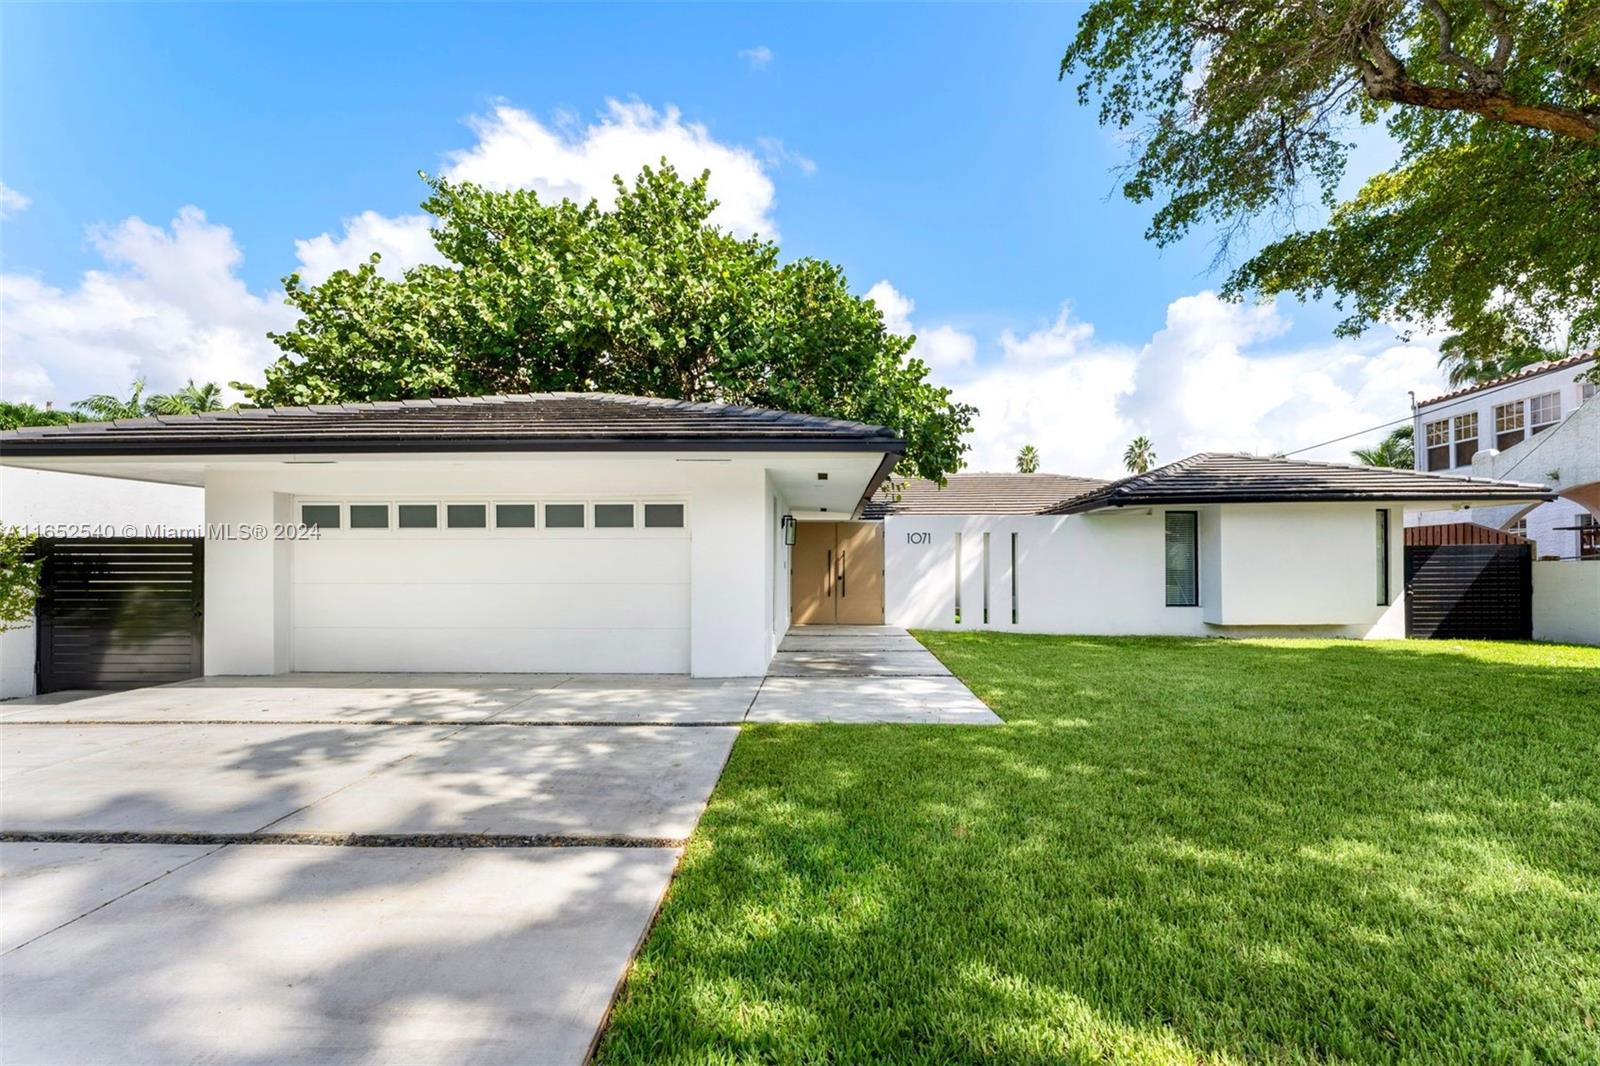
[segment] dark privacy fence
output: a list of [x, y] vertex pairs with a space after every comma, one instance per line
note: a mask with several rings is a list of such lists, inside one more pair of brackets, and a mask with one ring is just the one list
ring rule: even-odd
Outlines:
[[1440, 639], [1532, 639], [1532, 546], [1525, 544], [1499, 544], [1408, 545], [1405, 549], [1407, 636]]
[[121, 688], [170, 682], [197, 676], [202, 672], [203, 541], [198, 539], [40, 539], [36, 549], [43, 559], [38, 617], [37, 683], [40, 693], [75, 688]]

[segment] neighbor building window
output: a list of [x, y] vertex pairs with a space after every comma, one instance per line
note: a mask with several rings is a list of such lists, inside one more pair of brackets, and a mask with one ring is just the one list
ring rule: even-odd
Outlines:
[[487, 528], [487, 504], [447, 504], [446, 509], [446, 523], [449, 528]]
[[1442, 419], [1425, 425], [1426, 469], [1430, 471], [1440, 470], [1449, 468], [1449, 421]]
[[585, 524], [585, 506], [581, 504], [546, 504], [545, 509], [545, 528], [583, 528]]
[[1187, 607], [1198, 606], [1198, 513], [1190, 511], [1168, 511], [1165, 515], [1165, 539], [1166, 605]]
[[398, 526], [402, 529], [415, 529], [436, 528], [438, 524], [438, 508], [436, 504], [407, 504], [403, 503], [398, 505]]
[[1537, 434], [1559, 422], [1561, 417], [1560, 398], [1559, 393], [1553, 392], [1534, 397], [1529, 401], [1531, 432]]
[[496, 509], [496, 528], [536, 528], [536, 504], [497, 504]]
[[595, 503], [594, 508], [594, 524], [596, 528], [631, 528], [634, 524], [634, 505], [630, 503]]
[[1581, 387], [1581, 402], [1585, 402], [1594, 398], [1596, 394], [1600, 389], [1594, 382], [1584, 381]]
[[1385, 509], [1378, 509], [1376, 513], [1377, 583], [1377, 605], [1386, 606], [1390, 603], [1389, 512]]
[[303, 504], [301, 508], [301, 524], [306, 527], [320, 529], [340, 529], [340, 506], [336, 504]]
[[1470, 466], [1473, 455], [1478, 451], [1478, 414], [1473, 412], [1454, 417], [1454, 465], [1458, 467]]
[[350, 529], [386, 529], [390, 525], [389, 504], [353, 504], [349, 505], [350, 517]]
[[1495, 448], [1503, 451], [1524, 439], [1524, 406], [1521, 400], [1494, 407], [1495, 435]]
[[[684, 506], [680, 504], [669, 504], [647, 503], [644, 507], [644, 527], [649, 528], [682, 528], [684, 524]], [[776, 500], [773, 505], [776, 509]]]

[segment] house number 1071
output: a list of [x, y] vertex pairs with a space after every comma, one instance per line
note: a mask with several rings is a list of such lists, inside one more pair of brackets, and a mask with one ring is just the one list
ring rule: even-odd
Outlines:
[[922, 545], [929, 544], [931, 540], [931, 535], [927, 532], [907, 532], [907, 543]]

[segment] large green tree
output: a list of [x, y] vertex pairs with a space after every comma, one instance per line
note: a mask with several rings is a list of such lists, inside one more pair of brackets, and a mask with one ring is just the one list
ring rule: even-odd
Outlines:
[[[1081, 101], [1098, 100], [1100, 121], [1123, 132], [1133, 147], [1122, 190], [1131, 200], [1157, 202], [1148, 237], [1165, 246], [1201, 224], [1222, 234], [1218, 257], [1233, 264], [1224, 292], [1333, 297], [1347, 313], [1339, 331], [1351, 336], [1382, 320], [1453, 333], [1444, 361], [1462, 377], [1491, 376], [1562, 349], [1581, 349], [1600, 336], [1600, 0], [1093, 0], [1061, 62], [1061, 77], [1075, 77]], [[1343, 200], [1339, 189], [1359, 126], [1383, 124], [1397, 149], [1396, 161]], [[1241, 261], [1228, 253], [1239, 240], [1267, 243]]]
[[959, 468], [974, 410], [927, 380], [927, 366], [908, 355], [914, 339], [889, 332], [873, 302], [852, 294], [839, 267], [810, 257], [780, 264], [777, 245], [757, 238], [738, 239], [712, 223], [706, 175], [686, 182], [664, 161], [660, 168], [645, 168], [632, 186], [619, 179], [615, 207], [544, 201], [533, 191], [497, 192], [434, 178], [423, 208], [438, 220], [432, 237], [446, 264], [411, 267], [398, 282], [384, 279], [372, 261], [308, 288], [294, 274], [285, 280], [288, 300], [301, 314], [293, 330], [272, 336], [284, 353], [257, 387], [240, 385], [255, 403], [292, 404], [530, 391], [591, 390], [756, 405], [888, 425], [908, 440], [908, 466], [935, 480]]

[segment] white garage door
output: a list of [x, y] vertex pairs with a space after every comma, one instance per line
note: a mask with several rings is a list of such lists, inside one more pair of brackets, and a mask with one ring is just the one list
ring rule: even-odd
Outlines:
[[686, 673], [689, 669], [689, 532], [685, 505], [676, 501], [346, 500], [301, 499], [296, 512], [318, 535], [295, 542], [292, 570], [294, 668], [303, 671], [429, 671]]

